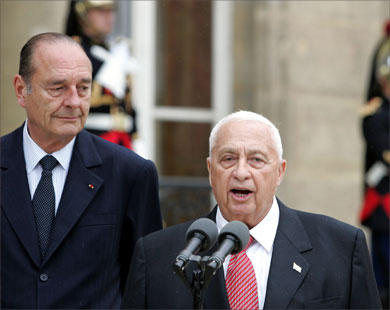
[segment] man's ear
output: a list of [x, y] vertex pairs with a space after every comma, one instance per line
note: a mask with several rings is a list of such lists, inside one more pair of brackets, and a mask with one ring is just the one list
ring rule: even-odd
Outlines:
[[18, 74], [17, 73], [14, 77], [13, 83], [16, 96], [18, 102], [24, 109], [26, 105], [27, 88], [27, 85], [23, 78], [23, 77]]
[[209, 182], [210, 186], [212, 186], [211, 177], [211, 160], [209, 156], [207, 159], [207, 167], [209, 175]]
[[278, 180], [277, 185], [279, 186], [281, 183], [283, 179], [286, 169], [287, 164], [286, 160], [282, 160], [279, 165], [278, 170]]

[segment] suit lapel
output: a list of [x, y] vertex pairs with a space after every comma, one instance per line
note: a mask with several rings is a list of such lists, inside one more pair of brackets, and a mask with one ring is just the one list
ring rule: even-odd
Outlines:
[[292, 210], [288, 208], [278, 201], [280, 209], [280, 216], [278, 228], [274, 243], [271, 264], [268, 279], [266, 297], [264, 309], [285, 309], [288, 305], [307, 274], [311, 266], [301, 254], [312, 249], [309, 239], [296, 213]]
[[[288, 305], [310, 269], [311, 265], [306, 260], [302, 254], [312, 249], [310, 241], [299, 218], [294, 210], [287, 208], [282, 202], [278, 200], [280, 211], [280, 216], [277, 233], [275, 238], [272, 257], [267, 286], [266, 298], [264, 306], [264, 309], [285, 309]], [[226, 290], [224, 273], [221, 266], [215, 275], [205, 293], [203, 302], [206, 309], [229, 309], [229, 307]], [[216, 215], [216, 206], [207, 217], [215, 221]], [[204, 255], [210, 255], [216, 250], [216, 246]]]
[[24, 247], [34, 263], [39, 267], [41, 260], [41, 256], [39, 251], [38, 240], [31, 200], [26, 170], [26, 166], [23, 152], [22, 139], [23, 125], [13, 133], [7, 136], [2, 138], [2, 143], [1, 148], [2, 152], [1, 165], [2, 170], [1, 177], [2, 186], [1, 199], [1, 205], [5, 215]]
[[77, 137], [69, 169], [55, 221], [55, 223], [47, 251], [43, 263], [47, 262], [69, 233], [88, 206], [103, 184], [103, 180], [91, 170], [89, 168], [101, 165], [102, 161], [89, 133], [83, 130]]

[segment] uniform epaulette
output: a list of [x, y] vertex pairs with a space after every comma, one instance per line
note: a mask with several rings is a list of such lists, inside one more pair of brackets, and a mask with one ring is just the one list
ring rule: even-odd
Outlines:
[[378, 97], [374, 97], [360, 109], [360, 113], [359, 113], [362, 118], [375, 114], [376, 112], [381, 106], [383, 102], [382, 98]]
[[71, 38], [75, 41], [80, 44], [82, 43], [82, 38], [79, 36], [75, 35], [74, 34]]
[[383, 159], [386, 163], [390, 164], [390, 150], [385, 150], [382, 154]]

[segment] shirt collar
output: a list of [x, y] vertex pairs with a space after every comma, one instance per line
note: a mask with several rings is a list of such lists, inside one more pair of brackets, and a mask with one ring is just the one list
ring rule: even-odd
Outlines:
[[[255, 240], [269, 253], [271, 252], [276, 233], [279, 220], [279, 207], [275, 196], [274, 196], [271, 208], [263, 220], [250, 230], [250, 235], [252, 235]], [[216, 224], [219, 232], [228, 222], [223, 216], [218, 205], [216, 217]]]
[[[24, 155], [26, 163], [26, 168], [28, 175], [36, 167], [39, 162], [47, 153], [35, 143], [31, 137], [28, 132], [27, 125], [28, 120], [26, 120], [23, 131], [23, 145]], [[74, 145], [76, 137], [74, 137], [67, 145], [58, 151], [52, 153], [51, 155], [55, 157], [64, 170], [67, 172], [69, 168], [70, 163]]]

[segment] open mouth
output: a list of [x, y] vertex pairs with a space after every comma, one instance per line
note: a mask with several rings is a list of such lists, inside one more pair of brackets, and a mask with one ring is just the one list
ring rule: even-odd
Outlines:
[[231, 191], [235, 196], [240, 197], [245, 197], [252, 193], [253, 192], [249, 190], [237, 189], [232, 189]]

